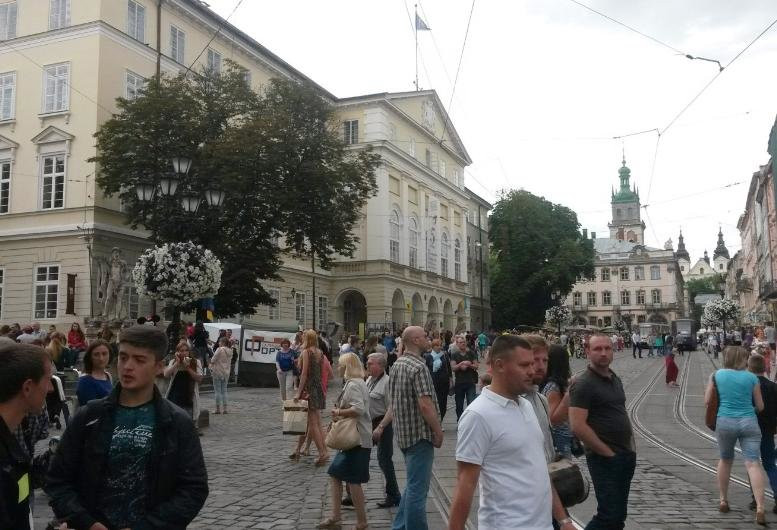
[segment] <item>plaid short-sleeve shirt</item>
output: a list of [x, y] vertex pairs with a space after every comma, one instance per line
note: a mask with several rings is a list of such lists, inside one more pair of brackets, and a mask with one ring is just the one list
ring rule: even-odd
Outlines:
[[398, 445], [402, 449], [409, 448], [421, 440], [432, 441], [432, 430], [421, 414], [418, 404], [421, 396], [431, 396], [439, 418], [439, 409], [434, 390], [432, 379], [425, 362], [418, 356], [407, 352], [393, 364], [389, 381], [389, 390], [390, 402], [393, 412], [393, 426]]

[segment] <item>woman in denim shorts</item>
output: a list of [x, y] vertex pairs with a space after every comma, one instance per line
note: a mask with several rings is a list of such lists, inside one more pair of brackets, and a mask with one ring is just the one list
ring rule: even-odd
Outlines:
[[720, 453], [720, 459], [717, 467], [720, 496], [719, 511], [725, 513], [729, 511], [728, 490], [735, 445], [738, 440], [744, 458], [746, 467], [757, 505], [756, 516], [756, 523], [765, 524], [764, 504], [765, 474], [760, 459], [761, 432], [757, 421], [756, 408], [759, 413], [764, 407], [758, 378], [746, 369], [749, 352], [742, 347], [730, 346], [723, 351], [723, 368], [712, 374], [705, 393], [705, 402], [708, 402], [716, 386], [719, 399], [719, 406], [715, 431]]

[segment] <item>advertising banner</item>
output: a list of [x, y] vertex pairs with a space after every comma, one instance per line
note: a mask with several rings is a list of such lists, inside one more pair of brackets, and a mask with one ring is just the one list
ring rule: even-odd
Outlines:
[[276, 354], [280, 349], [280, 344], [283, 339], [288, 339], [293, 342], [295, 334], [293, 333], [243, 329], [243, 339], [242, 360], [246, 362], [263, 363], [269, 363], [274, 364], [276, 361]]

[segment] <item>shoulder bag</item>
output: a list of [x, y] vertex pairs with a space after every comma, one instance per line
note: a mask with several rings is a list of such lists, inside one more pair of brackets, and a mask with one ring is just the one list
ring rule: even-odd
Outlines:
[[552, 485], [558, 494], [563, 506], [567, 508], [581, 503], [585, 501], [589, 495], [590, 489], [590, 483], [583, 475], [578, 465], [570, 460], [562, 458], [547, 465]]
[[715, 377], [715, 373], [712, 373], [712, 379], [713, 387], [709, 401], [706, 405], [705, 414], [705, 424], [710, 430], [715, 431], [716, 427], [716, 422], [719, 406], [719, 394]]
[[[332, 449], [344, 451], [355, 448], [361, 444], [361, 438], [358, 432], [357, 425], [357, 419], [352, 417], [347, 418], [333, 419], [329, 426], [325, 441], [326, 445]], [[341, 408], [341, 401], [347, 387], [350, 382], [346, 382], [346, 384], [339, 396], [336, 402], [337, 408]]]

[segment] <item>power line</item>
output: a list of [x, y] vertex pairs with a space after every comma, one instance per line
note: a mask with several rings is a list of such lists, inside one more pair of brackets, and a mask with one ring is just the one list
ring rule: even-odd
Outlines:
[[184, 75], [188, 74], [192, 68], [197, 62], [205, 51], [220, 33], [224, 26], [235, 13], [240, 6], [244, 0], [238, 0], [235, 6], [231, 12], [219, 25], [217, 29], [196, 57], [188, 67], [184, 73]]
[[651, 171], [649, 180], [648, 193], [646, 197], [646, 201], [649, 202], [652, 189], [653, 177], [654, 177], [658, 154], [661, 137], [661, 133], [657, 130], [656, 131], [657, 135], [654, 153], [653, 159], [651, 167]]
[[645, 33], [610, 16], [576, 0], [569, 0], [569, 1], [619, 25], [668, 49], [674, 52], [686, 56], [686, 53], [652, 36]]

